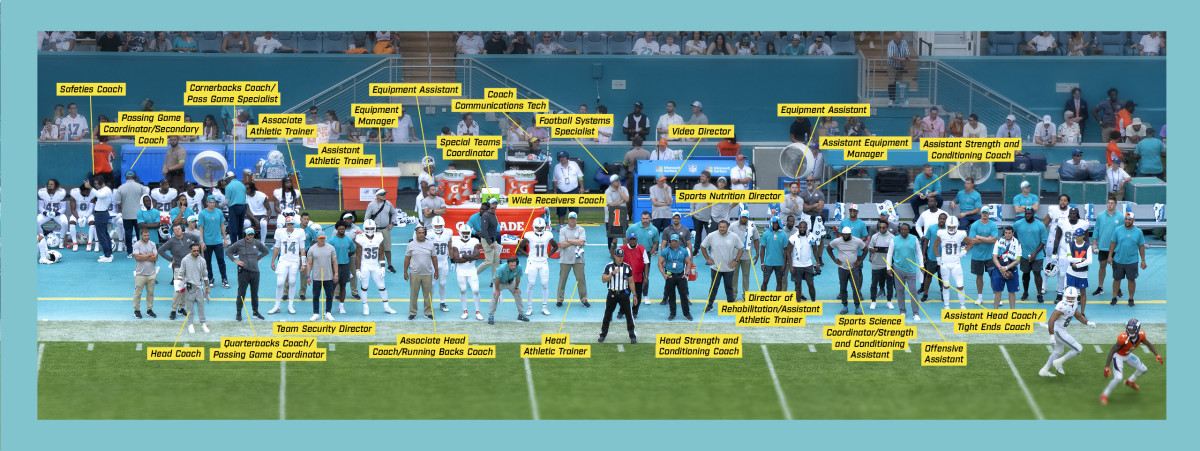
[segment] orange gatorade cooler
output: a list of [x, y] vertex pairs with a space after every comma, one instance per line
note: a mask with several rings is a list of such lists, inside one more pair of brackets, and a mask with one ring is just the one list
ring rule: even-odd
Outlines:
[[506, 189], [505, 195], [520, 194], [533, 194], [536, 181], [536, 174], [534, 171], [518, 170], [509, 170], [504, 172], [504, 176]]
[[471, 187], [472, 182], [475, 177], [474, 171], [462, 170], [455, 170], [442, 172], [440, 186], [443, 193], [443, 198], [448, 206], [460, 205], [466, 202], [472, 194]]

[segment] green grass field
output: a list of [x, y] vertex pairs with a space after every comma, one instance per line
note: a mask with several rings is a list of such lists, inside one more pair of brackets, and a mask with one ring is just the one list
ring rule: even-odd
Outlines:
[[[829, 344], [785, 344], [765, 345], [778, 380], [778, 390], [760, 344], [746, 343], [742, 359], [655, 359], [652, 344], [592, 344], [592, 359], [529, 359], [528, 374], [517, 343], [498, 344], [496, 359], [368, 359], [365, 343], [338, 343], [325, 362], [242, 362], [236, 363], [149, 361], [133, 342], [95, 343], [93, 351], [83, 342], [46, 342], [39, 372], [39, 419], [786, 419], [923, 419], [1037, 419], [1036, 414], [997, 344], [970, 344], [967, 367], [921, 367], [915, 342], [912, 353], [895, 352], [893, 362], [845, 362], [846, 351], [831, 351]], [[1119, 385], [1106, 407], [1097, 400], [1107, 381], [1101, 377], [1103, 356], [1087, 344], [1084, 353], [1066, 364], [1067, 375], [1050, 379], [1036, 376], [1048, 353], [1044, 345], [1004, 345], [1044, 419], [1164, 419], [1166, 415], [1166, 368], [1138, 350], [1150, 371], [1139, 379], [1140, 392]]]

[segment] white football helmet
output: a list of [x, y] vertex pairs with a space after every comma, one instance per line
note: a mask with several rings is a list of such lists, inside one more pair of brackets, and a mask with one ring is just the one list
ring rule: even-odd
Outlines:
[[363, 228], [364, 232], [368, 237], [373, 236], [377, 228], [375, 221], [371, 219], [367, 219], [364, 221]]
[[956, 216], [949, 216], [946, 221], [946, 225], [948, 233], [952, 234], [956, 233], [957, 229], [958, 229], [959, 221]]
[[460, 236], [464, 241], [469, 239], [473, 231], [472, 227], [464, 222], [458, 226], [458, 231]]
[[1073, 304], [1077, 302], [1080, 296], [1080, 292], [1078, 288], [1074, 287], [1067, 287], [1063, 295], [1063, 299], [1069, 303]]
[[539, 217], [533, 220], [533, 228], [535, 232], [539, 233], [543, 232], [546, 228], [546, 224], [544, 218]]
[[45, 235], [45, 240], [48, 247], [53, 248], [57, 247], [62, 243], [56, 234], [52, 233]]
[[440, 216], [435, 216], [432, 220], [432, 228], [435, 233], [440, 234], [444, 227], [445, 223], [444, 219]]
[[1058, 275], [1058, 269], [1056, 264], [1052, 262], [1045, 264], [1044, 271], [1044, 275], [1046, 278], [1057, 277]]

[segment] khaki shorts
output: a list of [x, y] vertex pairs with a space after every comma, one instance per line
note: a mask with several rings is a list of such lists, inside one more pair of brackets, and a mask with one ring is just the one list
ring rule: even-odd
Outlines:
[[386, 252], [391, 250], [391, 239], [390, 228], [380, 228], [379, 230], [383, 238], [383, 240], [381, 244], [382, 250]]

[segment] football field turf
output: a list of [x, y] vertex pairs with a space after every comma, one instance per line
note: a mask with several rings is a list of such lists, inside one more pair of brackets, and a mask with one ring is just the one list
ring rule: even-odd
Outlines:
[[[895, 351], [893, 362], [846, 362], [846, 351], [832, 351], [829, 344], [743, 344], [743, 359], [655, 359], [653, 343], [631, 345], [614, 336], [619, 343], [593, 344], [591, 359], [518, 359], [519, 343], [498, 343], [496, 359], [367, 359], [367, 342], [317, 342], [330, 350], [326, 362], [270, 362], [148, 361], [143, 346], [172, 345], [168, 343], [100, 342], [39, 342], [38, 418], [42, 419], [700, 419], [1164, 419], [1166, 415], [1166, 366], [1158, 365], [1144, 349], [1136, 351], [1150, 370], [1138, 380], [1141, 391], [1118, 385], [1105, 407], [1097, 400], [1107, 381], [1100, 375], [1108, 345], [1085, 344], [1083, 353], [1065, 365], [1066, 375], [1046, 379], [1036, 374], [1049, 355], [1044, 344], [969, 344], [966, 367], [921, 367], [919, 342], [910, 342], [911, 352]], [[191, 346], [211, 347], [216, 343], [190, 342]], [[1157, 346], [1166, 358], [1166, 344]]]

